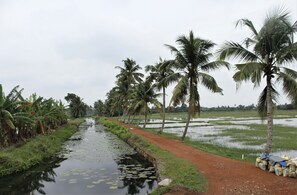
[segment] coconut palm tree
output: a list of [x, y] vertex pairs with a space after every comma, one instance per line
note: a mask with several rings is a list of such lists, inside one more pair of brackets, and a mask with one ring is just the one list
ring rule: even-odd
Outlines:
[[233, 78], [238, 85], [243, 81], [251, 81], [257, 88], [265, 77], [266, 85], [260, 95], [258, 102], [258, 111], [263, 120], [266, 116], [267, 120], [267, 140], [264, 152], [265, 154], [269, 154], [272, 148], [273, 130], [273, 109], [278, 93], [275, 88], [275, 84], [281, 84], [284, 92], [293, 102], [296, 101], [297, 83], [297, 72], [284, 66], [287, 64], [297, 60], [297, 43], [292, 39], [297, 29], [297, 23], [291, 23], [289, 17], [289, 13], [280, 9], [278, 9], [268, 15], [259, 31], [255, 27], [251, 20], [246, 19], [242, 19], [237, 22], [237, 25], [248, 27], [252, 34], [252, 36], [245, 39], [242, 44], [234, 42], [227, 42], [220, 50], [220, 59], [224, 60], [229, 57], [233, 57], [241, 60], [242, 63], [236, 65], [236, 71]]
[[82, 98], [81, 98], [75, 94], [71, 93], [68, 93], [66, 97], [65, 95], [65, 99], [69, 104], [70, 112], [72, 117], [76, 118], [80, 117], [84, 117], [86, 114], [87, 108], [88, 106], [84, 103]]
[[145, 71], [151, 73], [148, 77], [148, 79], [157, 82], [153, 85], [158, 91], [162, 90], [162, 98], [163, 102], [162, 107], [162, 126], [158, 133], [162, 133], [164, 128], [165, 122], [166, 102], [166, 98], [165, 100], [166, 94], [166, 88], [172, 83], [178, 80], [179, 74], [180, 73], [175, 73], [173, 69], [172, 70], [172, 66], [174, 62], [173, 60], [163, 60], [161, 57], [158, 62], [154, 65], [148, 65], [145, 67]]
[[122, 103], [124, 114], [123, 112], [123, 117], [125, 117], [128, 113], [129, 108], [130, 104], [131, 94], [131, 87], [135, 86], [138, 83], [142, 82], [142, 77], [145, 76], [141, 73], [139, 73], [139, 70], [141, 70], [141, 67], [132, 59], [127, 58], [126, 60], [123, 60], [124, 64], [124, 67], [116, 66], [116, 68], [120, 69], [120, 73], [115, 77], [119, 80], [117, 80], [117, 84], [119, 87], [120, 92], [121, 96], [121, 100], [123, 101], [123, 105]]
[[222, 89], [218, 86], [214, 78], [206, 73], [212, 70], [216, 70], [222, 66], [229, 67], [227, 62], [221, 61], [216, 61], [210, 62], [210, 58], [214, 55], [208, 51], [213, 48], [215, 44], [213, 42], [196, 37], [194, 35], [192, 31], [190, 31], [189, 36], [181, 36], [177, 38], [176, 42], [179, 47], [177, 48], [170, 45], [166, 45], [171, 51], [175, 56], [175, 67], [178, 71], [182, 71], [181, 75], [177, 84], [174, 89], [172, 99], [171, 97], [171, 102], [175, 106], [184, 102], [187, 100], [189, 105], [188, 114], [186, 125], [185, 129], [182, 136], [182, 141], [185, 138], [189, 124], [191, 118], [197, 114], [195, 113], [200, 113], [200, 98], [198, 90], [198, 84], [201, 84], [211, 91], [215, 93], [222, 93]]
[[158, 100], [158, 97], [162, 94], [156, 94], [154, 90], [151, 86], [152, 86], [152, 84], [151, 80], [147, 79], [145, 81], [138, 84], [138, 86], [137, 84], [133, 93], [132, 106], [133, 113], [140, 113], [144, 114], [145, 118], [143, 129], [144, 128], [146, 127], [147, 120], [147, 116], [150, 111], [149, 104], [151, 104], [156, 107], [156, 109], [160, 110], [161, 112], [161, 104]]

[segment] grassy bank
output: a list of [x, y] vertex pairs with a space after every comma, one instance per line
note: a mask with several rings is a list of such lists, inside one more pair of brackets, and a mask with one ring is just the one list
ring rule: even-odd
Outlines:
[[38, 136], [29, 140], [24, 143], [20, 145], [11, 147], [0, 151], [0, 176], [8, 175], [17, 172], [24, 171], [37, 164], [53, 156], [60, 151], [63, 144], [70, 136], [74, 134], [77, 130], [78, 125], [83, 122], [83, 119], [77, 119], [69, 122], [68, 124], [61, 127], [45, 136]]
[[106, 126], [108, 130], [115, 134], [124, 140], [128, 140], [128, 139], [132, 140], [135, 145], [145, 151], [151, 155], [159, 161], [161, 166], [160, 174], [162, 178], [169, 178], [173, 180], [170, 186], [163, 188], [159, 188], [155, 190], [153, 194], [162, 194], [171, 189], [176, 188], [184, 188], [190, 191], [195, 192], [201, 192], [206, 191], [207, 182], [203, 176], [197, 170], [194, 166], [187, 162], [171, 154], [166, 151], [160, 149], [156, 146], [147, 142], [147, 141], [131, 133], [128, 129], [106, 120], [104, 118], [100, 118], [100, 123]]

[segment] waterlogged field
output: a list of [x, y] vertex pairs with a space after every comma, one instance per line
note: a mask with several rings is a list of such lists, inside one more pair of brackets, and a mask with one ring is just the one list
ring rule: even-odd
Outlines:
[[[232, 151], [222, 155], [238, 158], [242, 158], [242, 154], [249, 156], [257, 155], [263, 151], [266, 141], [266, 120], [261, 120], [256, 111], [247, 111], [239, 112], [209, 112], [201, 113], [201, 116], [192, 119], [189, 126], [187, 135], [190, 140], [186, 140], [189, 144], [218, 154], [230, 151]], [[286, 154], [293, 157], [297, 157], [297, 111], [276, 111], [274, 118], [274, 132], [273, 153], [276, 155], [281, 155]], [[184, 130], [186, 123], [186, 113], [175, 113], [173, 114], [167, 114], [164, 132], [165, 132], [165, 136], [181, 136]], [[159, 130], [162, 125], [162, 121], [160, 115], [154, 114], [150, 118], [146, 126], [147, 129], [155, 132]], [[142, 128], [144, 120], [138, 116], [138, 120], [134, 122]]]

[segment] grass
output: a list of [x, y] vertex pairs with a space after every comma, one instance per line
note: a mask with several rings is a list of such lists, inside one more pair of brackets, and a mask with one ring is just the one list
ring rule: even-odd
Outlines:
[[[228, 117], [240, 118], [251, 117], [259, 117], [259, 116], [256, 110], [251, 110], [247, 111], [211, 111], [201, 112], [200, 116], [197, 115], [197, 117], [202, 118], [209, 118]], [[296, 110], [276, 110], [275, 113], [275, 118], [280, 118], [295, 117], [297, 113], [296, 114]], [[167, 113], [166, 115], [166, 119], [171, 120], [169, 119], [179, 118], [186, 119], [187, 117], [187, 113], [185, 112], [181, 112], [183, 113]], [[154, 114], [152, 114], [148, 117], [151, 119], [161, 119], [161, 118], [160, 114], [156, 113]], [[140, 115], [136, 117], [134, 118], [136, 119], [144, 119], [144, 116]]]
[[[235, 142], [242, 142], [248, 145], [258, 145], [266, 143], [266, 125], [262, 125], [253, 124], [249, 125], [248, 126], [252, 129], [250, 130], [245, 130], [231, 129], [225, 130], [218, 136], [231, 136]], [[274, 135], [273, 148], [275, 148], [281, 150], [289, 150], [289, 149], [293, 150], [297, 148], [297, 141], [296, 143], [297, 132], [295, 127], [291, 127], [279, 125], [274, 125]]]
[[77, 126], [82, 123], [84, 119], [76, 119], [71, 121], [66, 125], [59, 128], [55, 131], [47, 135], [43, 136], [41, 135], [31, 139], [26, 142], [20, 146], [14, 146], [0, 151], [0, 176], [3, 176], [18, 172], [24, 171], [35, 165], [39, 164], [40, 162], [45, 161], [54, 155], [61, 150], [63, 143], [77, 131]]
[[122, 139], [126, 140], [130, 139], [134, 145], [150, 154], [161, 162], [162, 170], [161, 168], [160, 175], [164, 178], [168, 178], [172, 179], [172, 183], [168, 187], [162, 188], [158, 188], [151, 194], [162, 194], [166, 192], [172, 188], [185, 188], [190, 191], [195, 192], [202, 192], [206, 191], [207, 182], [201, 173], [199, 173], [197, 169], [191, 164], [171, 154], [166, 151], [160, 149], [156, 146], [137, 136], [133, 134], [126, 128], [101, 118], [100, 123], [106, 126], [108, 130], [115, 134]]
[[[239, 160], [250, 162], [254, 162], [255, 160], [255, 150], [249, 149], [244, 149], [230, 148], [212, 144], [200, 141], [197, 141], [186, 138], [184, 141], [184, 143], [190, 146], [207, 152], [221, 156], [222, 156], [234, 159]], [[177, 134], [163, 132], [160, 136], [169, 138], [180, 139], [180, 136], [176, 135]], [[157, 130], [153, 129], [146, 129], [148, 130], [156, 134], [157, 134]], [[244, 154], [244, 159], [242, 159], [242, 154]]]

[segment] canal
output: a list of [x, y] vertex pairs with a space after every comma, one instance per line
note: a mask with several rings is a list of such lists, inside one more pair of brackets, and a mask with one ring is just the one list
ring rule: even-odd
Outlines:
[[0, 178], [0, 194], [52, 194], [54, 195], [71, 194], [149, 194], [157, 185], [157, 180], [154, 169], [150, 163], [143, 159], [127, 144], [114, 135], [104, 130], [104, 126], [95, 123], [94, 119], [89, 118], [79, 127], [79, 131], [70, 138], [64, 145], [63, 151], [54, 158], [48, 160], [44, 163], [22, 173]]

